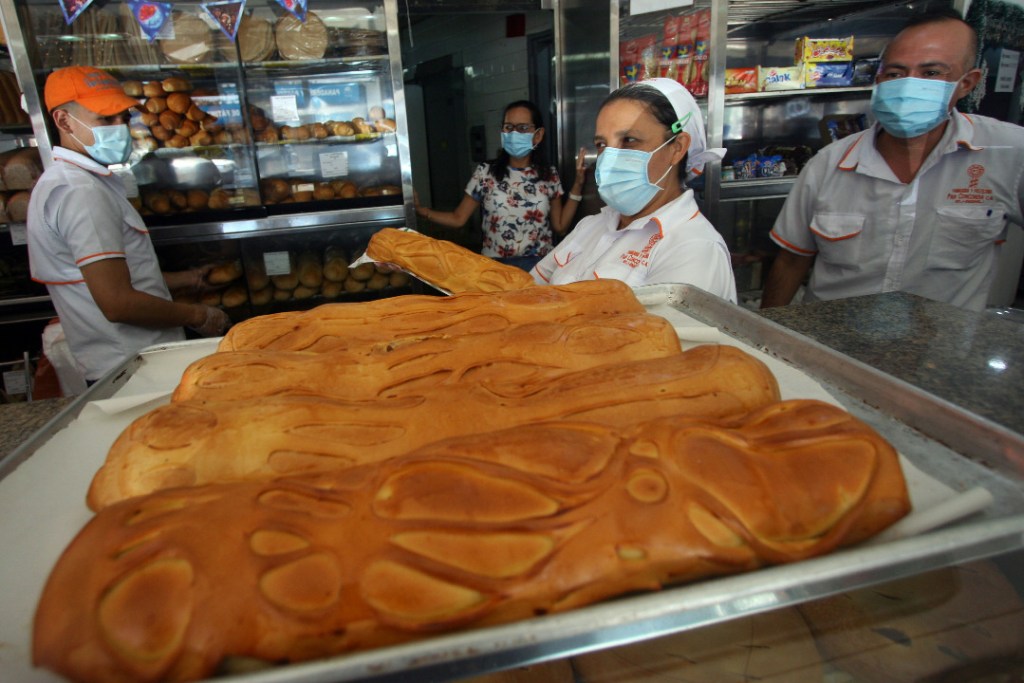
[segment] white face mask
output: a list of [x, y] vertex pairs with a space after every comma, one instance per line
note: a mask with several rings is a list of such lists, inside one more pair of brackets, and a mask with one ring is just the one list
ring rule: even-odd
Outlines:
[[[92, 158], [105, 165], [120, 164], [127, 160], [131, 152], [131, 138], [127, 123], [97, 126], [91, 128], [94, 138], [94, 145], [87, 145], [71, 133], [72, 137], [81, 144]], [[68, 113], [70, 117], [81, 124], [88, 127], [86, 123]]]

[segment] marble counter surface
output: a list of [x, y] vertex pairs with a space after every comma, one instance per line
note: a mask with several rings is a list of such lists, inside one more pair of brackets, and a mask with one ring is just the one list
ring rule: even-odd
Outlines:
[[968, 410], [1020, 433], [1024, 433], [1024, 324], [990, 312], [972, 312], [905, 293], [887, 293], [833, 301], [791, 305], [759, 311], [765, 317]]
[[73, 400], [69, 398], [55, 398], [23, 403], [0, 404], [0, 459], [5, 456], [26, 440], [37, 430], [42, 427]]

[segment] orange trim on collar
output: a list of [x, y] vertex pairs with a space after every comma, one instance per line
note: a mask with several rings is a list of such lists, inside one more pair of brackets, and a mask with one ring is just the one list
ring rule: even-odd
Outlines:
[[567, 254], [567, 256], [564, 262], [559, 260], [559, 256], [556, 251], [553, 258], [557, 266], [562, 267], [566, 266], [572, 259], [572, 253]]
[[860, 143], [864, 138], [863, 134], [853, 143], [843, 156], [837, 163], [838, 170], [851, 171], [857, 169], [858, 163], [848, 167], [843, 165], [847, 158]]
[[659, 235], [662, 239], [664, 236], [664, 232], [663, 225], [657, 217], [652, 217], [650, 221], [656, 223], [659, 229]]
[[533, 271], [530, 272], [534, 273], [547, 283], [550, 284], [550, 279], [544, 276], [544, 274], [542, 273], [534, 267]]
[[114, 251], [110, 252], [100, 252], [88, 255], [79, 259], [75, 261], [76, 264], [80, 264], [85, 261], [99, 257], [111, 257], [109, 256], [118, 257], [125, 257], [126, 256], [125, 252], [121, 251]]
[[806, 250], [796, 246], [782, 238], [772, 229], [770, 236], [789, 250], [796, 252], [803, 255], [815, 255], [818, 250]]

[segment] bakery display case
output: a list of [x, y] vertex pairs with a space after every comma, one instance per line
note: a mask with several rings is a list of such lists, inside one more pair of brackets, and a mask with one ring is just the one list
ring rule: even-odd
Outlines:
[[[710, 1], [704, 6], [631, 14], [629, 0], [619, 1], [619, 23], [610, 43], [618, 48], [619, 82], [655, 76], [676, 78], [690, 89], [704, 109], [709, 146], [728, 149], [721, 163], [708, 164], [695, 186], [704, 213], [724, 236], [733, 253], [739, 291], [759, 289], [766, 270], [762, 264], [775, 250], [767, 235], [801, 168], [812, 155], [831, 141], [868, 127], [870, 120], [870, 97], [878, 55], [898, 28], [913, 14], [950, 5], [948, 1], [881, 3], [870, 0], [845, 0], [829, 3], [776, 0], [755, 3]], [[632, 46], [647, 46], [631, 56], [627, 51]]]
[[[25, 98], [38, 150], [45, 165], [55, 141], [41, 106], [44, 81], [53, 68], [79, 64], [101, 67], [123, 82], [126, 92], [141, 102], [129, 121], [134, 147], [128, 162], [111, 167], [124, 180], [131, 200], [145, 219], [164, 267], [202, 265], [212, 251], [255, 253], [266, 237], [302, 244], [306, 232], [347, 233], [343, 242], [364, 241], [379, 227], [404, 225], [413, 210], [395, 4], [390, 0], [354, 3], [341, 0], [318, 3], [311, 8], [267, 0], [244, 3], [238, 15], [214, 15], [204, 3], [178, 3], [142, 16], [124, 1], [89, 5], [68, 24], [61, 4], [19, 0], [0, 3], [19, 81], [26, 86]], [[196, 262], [181, 258], [187, 244], [194, 251]], [[241, 245], [211, 247], [211, 243], [242, 241]], [[231, 41], [229, 29], [237, 24], [236, 39]], [[320, 291], [305, 304], [319, 302]]]

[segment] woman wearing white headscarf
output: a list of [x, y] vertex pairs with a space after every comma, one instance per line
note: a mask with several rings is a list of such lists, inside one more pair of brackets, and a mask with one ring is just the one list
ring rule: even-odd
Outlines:
[[724, 156], [724, 149], [708, 149], [701, 111], [688, 91], [672, 79], [652, 79], [624, 86], [610, 95], [602, 104], [596, 121], [595, 142], [599, 153], [595, 174], [600, 196], [607, 205], [599, 214], [583, 218], [566, 238], [530, 271], [538, 283], [559, 284], [597, 278], [619, 279], [632, 286], [661, 283], [690, 284], [736, 303], [736, 289], [729, 251], [721, 235], [699, 211], [691, 191], [681, 180], [700, 174], [706, 161]]

